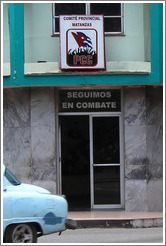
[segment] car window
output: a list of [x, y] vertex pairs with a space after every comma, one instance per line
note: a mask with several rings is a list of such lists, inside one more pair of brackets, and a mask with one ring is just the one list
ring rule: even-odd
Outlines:
[[8, 181], [13, 185], [20, 185], [21, 183], [10, 171], [6, 168], [5, 172], [5, 176]]

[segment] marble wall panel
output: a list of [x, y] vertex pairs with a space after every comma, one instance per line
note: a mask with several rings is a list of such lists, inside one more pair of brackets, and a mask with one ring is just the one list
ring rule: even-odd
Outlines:
[[147, 177], [147, 169], [146, 165], [126, 165], [125, 172], [125, 178], [130, 179], [141, 180], [143, 179], [144, 181]]
[[53, 165], [53, 167], [43, 166], [45, 167], [33, 167], [33, 168], [30, 175], [31, 177], [31, 179], [32, 181], [37, 180], [54, 180], [55, 182], [56, 178], [56, 169]]
[[143, 125], [131, 126], [126, 125], [125, 128], [125, 165], [145, 165], [146, 163], [146, 126]]
[[[51, 192], [56, 193], [56, 163], [55, 108], [54, 88], [17, 88], [15, 89], [5, 89], [4, 92], [4, 146], [3, 153], [4, 161], [19, 179], [25, 182], [39, 185], [50, 190]], [[162, 211], [162, 173], [163, 157], [162, 152], [163, 148], [162, 141], [163, 136], [162, 125], [163, 114], [162, 109], [162, 87], [153, 87], [149, 86], [143, 87], [125, 88], [124, 91], [124, 151], [125, 160], [124, 164], [125, 172], [125, 207], [126, 211]]]
[[133, 88], [125, 88], [124, 91], [124, 124], [127, 125], [133, 126], [134, 125], [145, 125], [146, 123], [146, 110], [145, 93], [145, 89], [144, 87], [138, 88], [139, 87], [135, 87]]
[[14, 89], [4, 89], [3, 97], [4, 99], [4, 115], [3, 119], [4, 127], [30, 127], [30, 88], [16, 88]]
[[32, 159], [32, 163], [33, 167], [38, 167], [47, 166], [45, 165], [52, 167], [50, 166], [55, 166], [55, 128], [49, 127], [39, 126], [41, 127], [32, 127], [31, 130], [31, 143]]
[[[22, 88], [20, 89], [10, 89], [4, 90], [4, 140], [3, 144], [4, 148], [4, 161], [17, 175], [22, 181], [29, 183], [40, 181], [41, 187], [44, 182], [47, 188], [52, 186], [52, 182], [56, 183], [56, 166], [55, 162], [56, 158], [55, 145], [55, 111], [54, 89], [50, 88]], [[22, 172], [18, 171], [22, 169]]]
[[124, 148], [125, 164], [125, 192], [126, 210], [131, 211], [147, 211], [162, 211], [162, 177], [163, 167], [162, 169], [163, 161], [163, 136], [162, 123], [163, 117], [162, 104], [162, 86], [158, 87], [146, 86], [147, 87], [135, 88], [126, 88], [124, 91], [124, 134], [125, 144]]
[[54, 89], [52, 88], [33, 88], [31, 94], [31, 126], [33, 127], [44, 126], [55, 127], [55, 108], [54, 93]]
[[148, 125], [147, 128], [147, 161], [149, 173], [149, 179], [158, 178], [162, 177], [163, 175], [163, 140], [162, 142], [163, 134], [163, 130], [162, 126], [158, 125]]
[[149, 181], [147, 185], [147, 190], [148, 206], [148, 211], [155, 212], [155, 211], [162, 212], [163, 210], [163, 182], [162, 178], [160, 179], [158, 179], [154, 180], [154, 179]]
[[163, 176], [163, 88], [160, 86], [154, 87], [150, 86], [146, 88], [147, 102], [147, 158], [149, 177], [148, 175], [148, 180], [159, 179]]
[[31, 96], [31, 140], [32, 162], [32, 167], [30, 177], [32, 183], [37, 184], [41, 186], [50, 190], [55, 193], [56, 191], [56, 153], [55, 138], [56, 140], [55, 131], [55, 109], [54, 88], [33, 88]]
[[30, 127], [17, 127], [15, 128], [11, 127], [9, 128], [4, 128], [3, 137], [4, 137], [3, 144], [4, 163], [11, 166], [18, 166], [23, 167], [30, 166], [31, 164], [31, 131]]
[[146, 95], [147, 101], [146, 99], [147, 115], [147, 124], [150, 125], [162, 125], [163, 123], [163, 87], [161, 86], [155, 87], [149, 86], [147, 87], [146, 88]]
[[146, 180], [126, 180], [125, 183], [125, 210], [128, 211], [148, 211], [147, 191], [147, 184]]

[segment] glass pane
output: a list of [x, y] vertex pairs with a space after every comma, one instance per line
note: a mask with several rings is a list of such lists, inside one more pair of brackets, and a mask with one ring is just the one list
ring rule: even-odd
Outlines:
[[63, 14], [85, 14], [85, 5], [84, 3], [80, 4], [76, 3], [59, 3], [61, 4], [56, 3], [55, 6], [55, 15], [57, 16]]
[[120, 204], [120, 168], [119, 166], [109, 167], [111, 166], [107, 167], [94, 167], [94, 203], [95, 205], [100, 204]]
[[59, 18], [55, 18], [55, 32], [59, 32]]
[[98, 3], [100, 4], [96, 3], [92, 3], [94, 4], [90, 4], [90, 10], [91, 14], [103, 14], [105, 16], [118, 16], [116, 15], [120, 16], [121, 14], [121, 4], [119, 3]]
[[119, 163], [120, 161], [119, 152], [120, 154], [119, 145], [119, 117], [96, 117], [94, 118], [93, 119], [93, 155], [94, 161], [93, 159], [94, 164], [98, 164]]
[[104, 18], [104, 31], [107, 32], [121, 32], [121, 18]]

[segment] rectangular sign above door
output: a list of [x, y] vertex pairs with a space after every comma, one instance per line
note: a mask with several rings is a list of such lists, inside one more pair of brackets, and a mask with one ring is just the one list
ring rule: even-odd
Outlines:
[[101, 90], [61, 90], [59, 94], [59, 112], [120, 112], [121, 110], [121, 92], [119, 89], [115, 89], [103, 90], [99, 89]]
[[105, 55], [104, 38], [104, 34], [103, 15], [60, 15], [60, 40], [61, 62], [61, 69], [105, 69]]

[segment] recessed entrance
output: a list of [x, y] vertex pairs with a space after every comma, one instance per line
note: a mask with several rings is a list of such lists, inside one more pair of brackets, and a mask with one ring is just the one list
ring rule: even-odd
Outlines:
[[69, 206], [69, 210], [90, 210], [90, 165], [89, 142], [89, 116], [64, 116], [60, 117], [61, 129], [61, 160], [62, 166], [61, 165], [62, 174], [62, 193], [66, 195], [68, 202]]
[[62, 186], [62, 192], [67, 198], [69, 206], [69, 210], [90, 210], [94, 208], [122, 208], [122, 191], [121, 178], [122, 174], [121, 155], [121, 145], [120, 116], [116, 115], [92, 115], [64, 115], [59, 117], [60, 122], [61, 142], [61, 164]]

